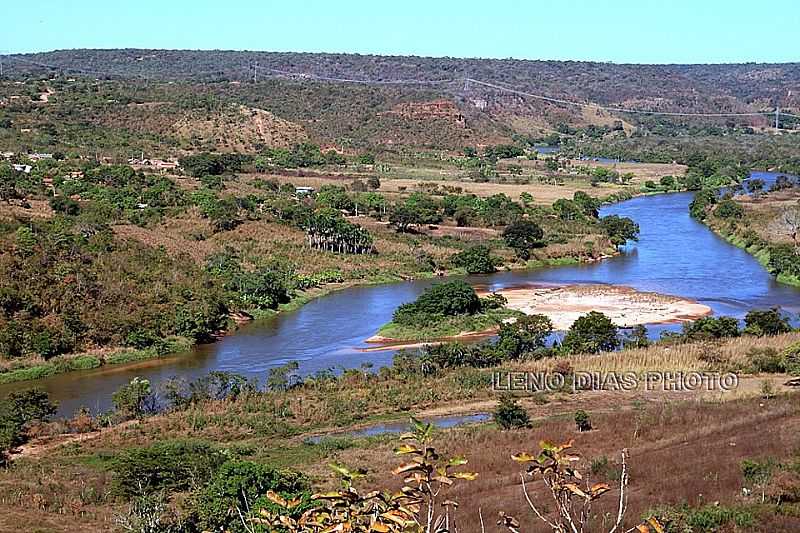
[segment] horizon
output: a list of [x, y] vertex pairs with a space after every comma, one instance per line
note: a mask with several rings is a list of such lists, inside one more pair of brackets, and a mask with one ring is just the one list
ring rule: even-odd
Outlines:
[[593, 2], [585, 0], [541, 0], [533, 4], [516, 0], [499, 0], [488, 9], [479, 3], [446, 1], [431, 5], [421, 0], [409, 0], [401, 10], [390, 6], [375, 6], [361, 0], [335, 5], [316, 0], [291, 4], [245, 0], [229, 0], [223, 10], [182, 0], [166, 4], [150, 0], [108, 7], [97, 0], [85, 0], [78, 6], [45, 0], [34, 15], [22, 4], [7, 7], [8, 17], [16, 22], [0, 38], [0, 54], [19, 54], [82, 49], [132, 49], [347, 54], [383, 56], [592, 62], [641, 65], [731, 64], [754, 63], [795, 63], [800, 57], [791, 37], [800, 20], [800, 5], [789, 0], [768, 0], [760, 4], [770, 23], [755, 23], [751, 8], [743, 2], [711, 0], [699, 6], [689, 0], [678, 0], [667, 5], [654, 1]]

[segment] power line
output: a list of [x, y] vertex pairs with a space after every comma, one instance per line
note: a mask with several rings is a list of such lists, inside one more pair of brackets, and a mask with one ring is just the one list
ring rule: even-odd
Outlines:
[[[692, 117], [738, 117], [775, 115], [777, 125], [781, 115], [800, 119], [800, 115], [788, 113], [777, 108], [773, 111], [741, 112], [682, 112], [656, 111], [610, 106], [589, 102], [581, 102], [523, 91], [495, 83], [480, 80], [469, 77], [432, 80], [404, 79], [390, 80], [343, 78], [295, 72], [271, 68], [263, 68], [269, 72], [295, 80], [304, 80], [371, 85], [443, 85], [463, 82], [463, 92], [468, 92], [471, 83], [504, 92], [555, 104], [603, 110], [610, 112], [657, 116]], [[4, 57], [12, 61], [64, 72], [74, 72], [92, 75], [106, 76], [131, 77], [147, 80], [144, 76], [127, 72], [102, 71], [80, 68], [66, 67], [29, 60], [12, 55], [0, 55], [0, 76], [2, 76], [2, 58]], [[213, 71], [191, 72], [183, 74], [189, 77], [201, 77], [211, 75], [224, 75], [224, 70], [218, 69]], [[257, 61], [252, 64], [253, 81], [257, 83], [259, 65]]]
[[600, 105], [601, 104], [579, 102], [530, 93], [514, 89], [491, 83], [469, 78], [469, 81], [481, 85], [510, 93], [559, 104], [575, 106], [585, 108], [591, 108], [600, 109], [612, 112], [653, 115], [672, 116], [691, 116], [714, 117], [743, 116], [760, 116], [772, 114], [772, 111], [735, 113], [731, 112], [713, 113], [679, 112], [651, 111]]
[[298, 73], [270, 68], [269, 67], [268, 71], [281, 75], [290, 77], [293, 79], [307, 79], [325, 81], [347, 83], [384, 85], [426, 85], [445, 84], [452, 83], [460, 80], [456, 79], [426, 80], [379, 80], [359, 79], [339, 78], [303, 73]]

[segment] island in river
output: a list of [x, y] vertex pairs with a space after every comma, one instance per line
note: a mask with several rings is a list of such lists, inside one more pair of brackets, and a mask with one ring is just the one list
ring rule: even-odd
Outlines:
[[[493, 293], [501, 295], [507, 300], [506, 308], [529, 315], [540, 314], [549, 317], [555, 329], [561, 331], [567, 330], [576, 319], [592, 311], [601, 312], [610, 318], [618, 327], [626, 328], [638, 325], [690, 321], [711, 314], [713, 310], [708, 306], [689, 299], [652, 292], [639, 291], [626, 286], [595, 284], [545, 285], [539, 283], [505, 288]], [[372, 336], [365, 342], [380, 345], [366, 350], [394, 349], [416, 347], [434, 342], [486, 337], [495, 334], [500, 327], [496, 326], [480, 331], [464, 331], [446, 338], [428, 339], [411, 343], [379, 335]], [[487, 296], [492, 293], [479, 287], [477, 292], [481, 296]]]
[[576, 284], [559, 286], [536, 284], [506, 288], [496, 292], [508, 300], [507, 307], [529, 315], [540, 314], [549, 317], [556, 330], [564, 331], [569, 328], [576, 319], [592, 311], [601, 312], [610, 318], [617, 326], [626, 328], [638, 325], [690, 321], [711, 314], [713, 310], [708, 306], [690, 299], [650, 292], [639, 291], [630, 287], [598, 284]]

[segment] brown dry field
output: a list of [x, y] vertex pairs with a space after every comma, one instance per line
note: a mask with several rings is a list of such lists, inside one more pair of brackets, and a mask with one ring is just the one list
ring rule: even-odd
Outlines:
[[[522, 184], [514, 183], [482, 182], [469, 181], [459, 178], [459, 173], [452, 168], [409, 168], [403, 167], [403, 174], [413, 174], [414, 177], [392, 177], [380, 176], [381, 186], [378, 192], [393, 196], [416, 191], [421, 183], [434, 183], [442, 186], [461, 187], [464, 193], [471, 193], [483, 197], [503, 193], [513, 199], [518, 199], [521, 192], [527, 192], [533, 195], [535, 204], [548, 205], [561, 198], [571, 198], [576, 191], [583, 191], [594, 196], [603, 196], [627, 188], [609, 184], [601, 184], [596, 187], [592, 187], [587, 177], [564, 175], [558, 176], [564, 180], [564, 185], [554, 185], [535, 182]], [[686, 166], [675, 164], [638, 163], [602, 163], [590, 161], [570, 160], [571, 166], [606, 167], [616, 170], [621, 173], [631, 172], [635, 174], [632, 184], [640, 184], [648, 180], [658, 181], [664, 175], [683, 175], [686, 170]], [[243, 187], [242, 192], [255, 192], [248, 184], [255, 178], [274, 179], [281, 183], [291, 183], [297, 186], [309, 186], [318, 189], [324, 185], [349, 185], [355, 177], [363, 178], [367, 175], [324, 175], [290, 176], [263, 174], [247, 174], [240, 176], [239, 185], [233, 184], [229, 187]], [[529, 171], [544, 170], [544, 161], [521, 160], [504, 160], [500, 166], [501, 170], [511, 164], [517, 164], [528, 172], [527, 178], [531, 178]], [[509, 181], [521, 177], [509, 177]]]
[[[479, 508], [489, 531], [500, 531], [493, 526], [499, 510], [514, 515], [522, 524], [521, 531], [547, 532], [528, 511], [519, 483], [520, 468], [510, 458], [512, 453], [537, 451], [537, 443], [542, 439], [560, 443], [574, 438], [574, 449], [582, 458], [578, 466], [593, 482], [608, 481], [614, 488], [595, 508], [598, 516], [613, 511], [618, 495], [614, 478], [622, 448], [629, 449], [628, 526], [657, 505], [734, 505], [755, 502], [742, 496], [741, 462], [745, 459], [790, 459], [800, 450], [800, 395], [793, 393], [766, 400], [757, 397], [721, 402], [673, 393], [625, 393], [589, 392], [576, 395], [565, 394], [547, 401], [530, 397], [521, 402], [534, 420], [533, 429], [500, 431], [488, 426], [469, 426], [435, 432], [432, 445], [448, 456], [463, 455], [471, 461], [464, 469], [480, 473], [476, 482], [460, 482], [443, 496], [460, 502], [459, 530], [468, 533], [481, 532], [478, 516]], [[108, 490], [110, 476], [70, 459], [72, 449], [114, 446], [118, 450], [129, 438], [138, 443], [143, 432], [133, 424], [102, 432], [104, 444], [87, 439], [58, 448], [45, 448], [45, 453], [25, 459], [14, 466], [20, 470], [0, 476], [0, 531], [18, 531], [17, 524], [26, 523], [26, 531], [108, 531], [113, 517], [125, 507], [120, 502], [92, 503], [92, 493]], [[359, 447], [331, 452], [316, 463], [297, 466], [312, 476], [318, 486], [333, 487], [336, 482], [325, 465], [333, 461], [353, 467], [366, 467], [369, 474], [359, 487], [397, 489], [399, 481], [388, 473], [401, 462], [391, 452], [397, 441], [387, 438]], [[747, 531], [780, 532], [799, 531], [800, 518], [789, 515], [759, 515], [756, 527]], [[589, 412], [594, 430], [578, 433], [571, 416], [577, 408]], [[539, 483], [531, 482], [528, 489], [533, 500], [545, 509], [551, 509], [549, 498]], [[599, 472], [591, 473], [593, 461], [607, 459], [609, 464]], [[264, 443], [265, 451], [290, 443]], [[290, 439], [298, 446], [301, 437]]]
[[[296, 266], [300, 273], [309, 274], [339, 267], [347, 277], [367, 277], [384, 272], [417, 272], [414, 262], [414, 252], [421, 250], [431, 254], [437, 262], [443, 262], [457, 250], [437, 245], [408, 239], [384, 226], [369, 227], [375, 231], [375, 244], [378, 254], [354, 256], [328, 253], [308, 248], [304, 232], [298, 228], [284, 224], [261, 220], [245, 222], [232, 230], [214, 234], [208, 222], [193, 208], [187, 213], [174, 218], [166, 219], [153, 228], [143, 228], [128, 224], [114, 225], [115, 234], [124, 238], [132, 238], [153, 247], [163, 246], [168, 253], [175, 255], [186, 253], [199, 263], [203, 262], [212, 254], [222, 250], [226, 247], [231, 247], [253, 257], [283, 257]], [[368, 226], [370, 219], [361, 217], [358, 221]], [[208, 237], [199, 241], [193, 237], [201, 234]]]
[[[519, 484], [520, 469], [510, 458], [511, 454], [522, 451], [535, 452], [541, 439], [559, 442], [575, 439], [574, 448], [584, 458], [578, 465], [586, 472], [591, 470], [592, 459], [607, 458], [615, 471], [623, 447], [630, 451], [629, 469], [631, 480], [629, 487], [628, 527], [633, 526], [638, 518], [657, 505], [687, 503], [693, 506], [716, 503], [730, 505], [747, 502], [742, 496], [741, 461], [745, 459], [787, 458], [796, 453], [800, 444], [800, 397], [793, 395], [770, 400], [753, 399], [725, 403], [640, 401], [631, 405], [622, 401], [609, 412], [599, 412], [587, 405], [595, 430], [583, 433], [576, 432], [571, 411], [559, 416], [537, 421], [531, 430], [500, 431], [477, 428], [441, 432], [434, 441], [435, 446], [449, 455], [463, 455], [471, 459], [466, 469], [480, 473], [477, 481], [457, 485], [444, 496], [460, 502], [460, 532], [475, 533], [481, 532], [478, 516], [479, 508], [490, 531], [501, 510], [516, 517], [522, 524], [521, 531], [550, 531], [539, 523], [527, 507]], [[368, 450], [355, 449], [343, 451], [336, 459], [352, 466], [365, 466], [374, 472], [386, 472], [399, 463], [390, 450], [394, 444], [384, 444]], [[759, 518], [757, 527], [747, 531], [786, 532], [800, 530], [800, 517], [772, 515]], [[599, 514], [614, 512], [618, 491], [607, 472], [592, 476], [592, 482], [609, 481], [614, 489], [594, 509]], [[529, 483], [529, 491], [536, 504], [551, 510], [550, 498], [539, 483]], [[371, 482], [396, 489], [397, 481], [388, 482], [373, 475]], [[590, 531], [601, 530], [597, 522]]]
[[53, 216], [53, 212], [46, 200], [29, 200], [30, 207], [24, 207], [20, 205], [6, 202], [0, 202], [0, 219], [14, 219], [19, 218], [23, 219], [28, 218], [49, 218]]
[[[431, 177], [426, 179], [388, 178], [381, 177], [381, 187], [377, 192], [385, 194], [391, 198], [422, 190], [417, 187], [422, 183], [435, 183], [441, 186], [461, 187], [464, 194], [473, 194], [484, 197], [502, 193], [517, 201], [522, 192], [533, 194], [535, 204], [548, 205], [561, 198], [571, 198], [576, 191], [583, 191], [595, 196], [605, 196], [622, 188], [608, 185], [599, 187], [592, 187], [587, 180], [568, 179], [563, 186], [538, 183], [520, 184], [487, 182], [483, 183], [453, 179], [441, 180]], [[331, 185], [347, 186], [353, 181], [353, 177], [313, 176], [298, 177], [294, 176], [249, 175], [255, 177], [261, 177], [265, 179], [274, 179], [280, 183], [290, 183], [297, 186], [309, 186], [318, 189], [324, 185]]]
[[777, 232], [772, 222], [779, 217], [782, 210], [786, 208], [798, 208], [800, 204], [800, 190], [795, 188], [786, 190], [771, 192], [761, 197], [756, 198], [746, 195], [738, 196], [734, 199], [746, 209], [746, 220], [750, 227], [763, 239], [776, 243], [793, 243], [789, 234]]
[[[436, 432], [433, 445], [449, 454], [465, 454], [471, 461], [469, 468], [481, 474], [477, 481], [455, 487], [449, 495], [461, 502], [462, 532], [479, 532], [476, 510], [481, 508], [491, 532], [499, 509], [514, 514], [524, 523], [523, 531], [537, 531], [526, 512], [518, 484], [518, 469], [509, 456], [520, 451], [534, 451], [539, 439], [560, 440], [576, 439], [576, 448], [585, 459], [583, 466], [605, 456], [612, 464], [624, 446], [631, 451], [630, 517], [637, 517], [656, 504], [742, 503], [740, 464], [743, 459], [790, 458], [800, 451], [800, 395], [783, 385], [787, 376], [744, 376], [733, 393], [694, 393], [635, 390], [626, 392], [596, 391], [526, 396], [520, 402], [534, 420], [534, 429], [502, 432], [483, 425]], [[335, 460], [353, 467], [367, 467], [371, 473], [361, 486], [396, 486], [397, 481], [385, 474], [398, 463], [391, 452], [395, 439], [386, 438], [338, 451], [332, 450], [309, 460], [303, 439], [321, 430], [286, 438], [254, 436], [254, 428], [261, 409], [272, 409], [272, 399], [237, 402], [211, 402], [186, 411], [113, 427], [89, 438], [68, 436], [31, 444], [39, 450], [16, 462], [12, 470], [0, 473], [0, 531], [15, 531], [16, 524], [26, 523], [26, 531], [107, 531], [114, 514], [124, 509], [124, 504], [101, 496], [109, 490], [110, 474], [83, 458], [170, 438], [194, 438], [226, 445], [240, 443], [255, 448], [257, 457], [269, 461], [277, 454], [287, 466], [309, 473], [319, 487], [333, 486], [326, 464]], [[487, 388], [470, 391], [456, 389], [458, 381], [437, 377], [437, 394], [422, 393], [415, 381], [405, 384], [386, 381], [343, 383], [341, 392], [311, 389], [294, 398], [285, 393], [292, 416], [290, 422], [303, 427], [329, 427], [331, 432], [364, 427], [368, 422], [338, 426], [334, 421], [342, 401], [362, 403], [364, 416], [400, 416], [409, 411], [425, 417], [490, 411], [496, 404], [496, 395]], [[537, 371], [570, 366], [577, 371], [720, 370], [745, 364], [748, 350], [767, 345], [780, 350], [800, 340], [800, 333], [792, 333], [768, 339], [745, 337], [714, 343], [653, 347], [609, 354], [561, 358], [517, 365], [515, 369]], [[755, 531], [798, 531], [797, 518], [774, 515], [761, 518]], [[572, 418], [576, 409], [589, 411], [595, 431], [577, 434]], [[764, 401], [759, 393], [763, 380], [769, 380], [781, 396]], [[592, 476], [593, 481], [610, 480], [607, 472]], [[207, 421], [199, 429], [193, 421], [199, 417]], [[532, 491], [537, 501], [542, 501], [541, 491]], [[400, 410], [397, 402], [411, 402]]]

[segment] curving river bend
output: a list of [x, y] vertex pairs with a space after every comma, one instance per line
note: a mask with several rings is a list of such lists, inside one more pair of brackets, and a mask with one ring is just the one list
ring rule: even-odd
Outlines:
[[[118, 367], [112, 366], [90, 371], [65, 374], [33, 382], [18, 383], [0, 387], [0, 397], [12, 390], [37, 386], [47, 391], [59, 404], [60, 415], [68, 416], [82, 405], [96, 410], [109, 408], [111, 394], [120, 386], [136, 376], [146, 377], [155, 386], [174, 375], [192, 379], [214, 370], [230, 371], [263, 379], [269, 368], [294, 360], [300, 362], [300, 371], [305, 374], [331, 368], [359, 366], [369, 362], [376, 367], [391, 364], [392, 352], [362, 352], [363, 341], [389, 320], [398, 305], [412, 300], [435, 281], [421, 280], [346, 289], [315, 300], [296, 311], [247, 325], [216, 343], [197, 347], [188, 355]], [[800, 290], [776, 282], [751, 255], [729, 244], [689, 217], [688, 209], [693, 193], [676, 193], [641, 197], [603, 208], [602, 215], [615, 214], [629, 217], [640, 224], [640, 242], [625, 247], [621, 255], [598, 263], [471, 277], [468, 281], [487, 285], [493, 289], [529, 282], [566, 283], [602, 283], [626, 285], [639, 289], [692, 298], [711, 307], [715, 313], [742, 317], [749, 309], [779, 306], [791, 313], [800, 312]], [[774, 182], [775, 173], [754, 172], [752, 176]], [[652, 334], [679, 325], [662, 325], [649, 328]]]

